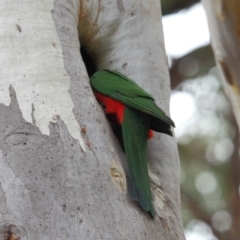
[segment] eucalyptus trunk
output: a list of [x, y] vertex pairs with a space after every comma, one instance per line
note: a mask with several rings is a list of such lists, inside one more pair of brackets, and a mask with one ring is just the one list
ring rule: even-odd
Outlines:
[[131, 78], [155, 97], [157, 104], [169, 114], [170, 82], [162, 31], [160, 2], [156, 0], [145, 1], [129, 0], [82, 1], [76, 0], [48, 1], [27, 0], [23, 1], [9, 0], [2, 0], [0, 10], [0, 165], [0, 239], [58, 239], [156, 239], [173, 240], [184, 239], [180, 211], [179, 182], [179, 163], [176, 140], [166, 135], [156, 133], [154, 139], [148, 142], [149, 167], [156, 216], [154, 220], [129, 198], [127, 192], [125, 156], [101, 108], [93, 95], [85, 65], [80, 54], [80, 46], [84, 48], [95, 64], [96, 70], [105, 68], [119, 71]]
[[210, 31], [212, 47], [214, 52], [216, 62], [220, 70], [222, 77], [224, 87], [225, 91], [231, 102], [236, 119], [238, 123], [238, 127], [240, 128], [240, 61], [240, 5], [239, 0], [223, 0], [219, 1], [209, 0], [202, 0], [204, 6], [208, 21], [209, 31]]

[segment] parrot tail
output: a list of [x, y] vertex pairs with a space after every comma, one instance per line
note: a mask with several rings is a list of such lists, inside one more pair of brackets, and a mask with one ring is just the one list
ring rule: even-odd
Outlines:
[[150, 116], [144, 113], [134, 109], [130, 107], [125, 107], [124, 114], [124, 119], [122, 125], [122, 130], [124, 146], [126, 154], [127, 161], [129, 172], [129, 190], [131, 198], [136, 201], [139, 201], [140, 206], [146, 211], [150, 212], [151, 216], [154, 217], [154, 209], [152, 201], [152, 195], [150, 187], [150, 183], [149, 179], [147, 161], [147, 142], [150, 125]]

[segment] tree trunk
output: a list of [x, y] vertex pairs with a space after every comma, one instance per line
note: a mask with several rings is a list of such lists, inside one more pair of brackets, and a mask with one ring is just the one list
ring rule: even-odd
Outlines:
[[216, 61], [221, 73], [223, 81], [225, 91], [230, 100], [238, 123], [238, 127], [240, 128], [240, 61], [240, 7], [239, 0], [223, 0], [219, 1], [209, 0], [202, 0], [206, 13], [211, 37], [211, 41]]
[[148, 142], [150, 173], [156, 216], [154, 220], [126, 195], [125, 157], [100, 107], [93, 96], [85, 66], [80, 55], [79, 36], [81, 44], [94, 61], [97, 69], [107, 68], [119, 71], [133, 79], [156, 98], [157, 103], [168, 113], [170, 90], [169, 75], [164, 47], [160, 9], [160, 4], [158, 0], [142, 1], [131, 0], [81, 1], [74, 0], [50, 1], [25, 0], [27, 1], [2, 0], [0, 11], [0, 20], [2, 24], [0, 30], [0, 145], [0, 239], [107, 239], [156, 239], [173, 240], [184, 239], [180, 211], [179, 184], [179, 162], [175, 138], [156, 133], [154, 139]]

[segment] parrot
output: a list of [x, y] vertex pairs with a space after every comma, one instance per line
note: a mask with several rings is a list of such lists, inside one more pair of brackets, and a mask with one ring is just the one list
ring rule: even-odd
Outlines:
[[123, 140], [123, 145], [126, 157], [128, 172], [128, 191], [131, 197], [134, 201], [138, 201], [142, 209], [149, 213], [154, 219], [155, 213], [153, 203], [153, 198], [150, 186], [150, 181], [148, 173], [147, 156], [147, 140], [153, 137], [153, 131], [160, 132], [172, 136], [171, 127], [175, 127], [174, 123], [156, 104], [152, 95], [147, 92], [126, 76], [116, 71], [104, 69], [94, 73], [90, 79], [90, 84], [97, 100], [103, 108], [110, 121], [120, 126]]

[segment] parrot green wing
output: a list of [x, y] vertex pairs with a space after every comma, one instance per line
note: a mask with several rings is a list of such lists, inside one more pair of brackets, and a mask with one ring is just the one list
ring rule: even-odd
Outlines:
[[155, 99], [148, 93], [138, 86], [135, 82], [123, 75], [115, 71], [105, 70], [101, 70], [99, 71], [98, 71], [91, 77], [90, 82], [93, 87], [98, 91], [104, 94], [109, 96], [114, 93], [118, 92], [130, 97], [135, 97], [139, 96], [151, 98], [153, 100]]
[[120, 101], [126, 105], [143, 112], [148, 114], [160, 120], [160, 123], [156, 120], [154, 121], [157, 129], [157, 124], [162, 123], [160, 124], [166, 123], [168, 127], [169, 125], [174, 126], [174, 122], [155, 104], [153, 96], [146, 92], [133, 81], [125, 76], [115, 71], [105, 70], [100, 70], [93, 75], [90, 80], [91, 85], [95, 90], [100, 92], [112, 98]]
[[124, 111], [124, 120], [122, 124], [122, 130], [124, 146], [129, 172], [129, 182], [128, 186], [130, 194], [133, 200], [138, 201], [141, 206], [144, 210], [149, 212], [154, 218], [154, 209], [152, 201], [152, 195], [150, 187], [150, 183], [149, 179], [147, 161], [147, 141], [148, 133], [150, 125], [150, 116], [132, 108], [126, 107]]

